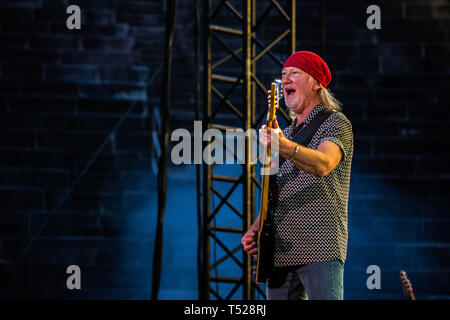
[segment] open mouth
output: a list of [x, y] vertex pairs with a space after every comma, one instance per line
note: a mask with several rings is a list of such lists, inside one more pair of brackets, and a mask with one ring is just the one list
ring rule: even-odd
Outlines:
[[287, 96], [291, 96], [295, 94], [296, 90], [294, 89], [286, 89], [286, 94]]

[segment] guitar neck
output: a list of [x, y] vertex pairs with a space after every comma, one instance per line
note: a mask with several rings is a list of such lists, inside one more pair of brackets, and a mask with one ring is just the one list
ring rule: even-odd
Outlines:
[[[262, 182], [260, 204], [260, 217], [261, 229], [267, 217], [268, 204], [269, 184], [271, 160], [271, 151], [270, 147], [267, 147], [264, 153], [263, 166], [264, 174], [262, 178]], [[271, 94], [269, 108], [267, 116], [267, 120], [266, 124], [268, 128], [273, 128], [275, 118], [276, 110], [278, 106], [278, 97], [279, 91], [276, 83], [272, 82], [271, 87]]]

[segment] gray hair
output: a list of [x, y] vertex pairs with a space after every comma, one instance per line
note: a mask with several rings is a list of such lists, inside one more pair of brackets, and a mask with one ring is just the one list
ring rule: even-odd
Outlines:
[[335, 98], [332, 92], [328, 89], [321, 86], [318, 92], [321, 102], [325, 107], [326, 108], [330, 110], [341, 111], [342, 104]]
[[[320, 98], [321, 104], [327, 109], [331, 111], [341, 111], [342, 105], [342, 103], [338, 101], [330, 90], [326, 88], [315, 79], [311, 76], [309, 78], [309, 82], [314, 81], [321, 86], [320, 87], [318, 91], [317, 91]], [[289, 114], [293, 121], [297, 115], [294, 112], [290, 110]]]

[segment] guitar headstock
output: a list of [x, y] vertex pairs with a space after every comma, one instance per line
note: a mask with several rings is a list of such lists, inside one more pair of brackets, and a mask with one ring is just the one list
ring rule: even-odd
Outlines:
[[411, 283], [407, 276], [405, 271], [401, 270], [400, 273], [400, 279], [402, 283], [402, 286], [404, 294], [409, 296], [412, 300], [416, 300], [415, 299]]
[[282, 89], [282, 81], [279, 79], [275, 79], [274, 82], [277, 88], [276, 89], [276, 96], [278, 100], [278, 101], [282, 99], [283, 98]]
[[269, 103], [269, 111], [267, 116], [267, 120], [268, 124], [271, 123], [275, 115], [276, 111], [279, 107], [279, 101], [283, 98], [282, 89], [282, 81], [278, 79], [275, 79], [271, 84], [270, 98]]
[[282, 82], [280, 79], [276, 79], [272, 82], [271, 87], [271, 106], [274, 106], [277, 110], [279, 107], [279, 99], [280, 101], [283, 97], [282, 90]]

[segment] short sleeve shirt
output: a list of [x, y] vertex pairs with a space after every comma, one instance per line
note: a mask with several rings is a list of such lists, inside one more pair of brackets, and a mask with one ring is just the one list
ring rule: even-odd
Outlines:
[[[342, 112], [337, 111], [333, 113], [323, 122], [305, 147], [316, 149], [322, 141], [331, 141], [340, 147], [343, 153], [343, 159], [330, 173], [321, 178], [313, 175], [295, 166], [289, 161], [284, 161], [278, 170], [276, 179], [277, 187], [273, 195], [273, 213], [275, 228], [275, 244], [274, 267], [281, 267], [293, 266], [316, 262], [338, 259], [344, 263], [346, 258], [348, 237], [347, 218], [351, 165], [353, 153], [353, 135], [351, 123]], [[290, 140], [321, 111], [325, 108], [321, 105], [316, 105], [305, 120], [297, 126], [295, 122], [283, 130], [284, 135]]]

